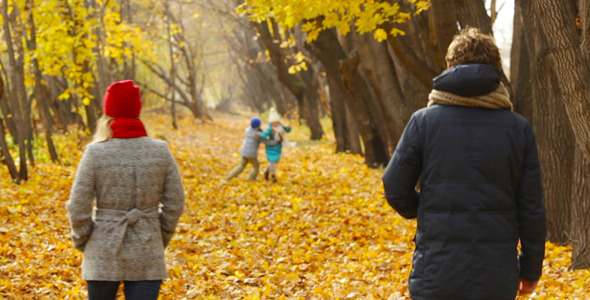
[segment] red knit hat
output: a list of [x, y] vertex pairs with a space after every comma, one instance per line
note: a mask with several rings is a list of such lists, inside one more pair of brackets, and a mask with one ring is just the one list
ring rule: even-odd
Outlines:
[[133, 84], [133, 80], [125, 80], [112, 83], [106, 90], [103, 100], [103, 110], [106, 115], [116, 118], [135, 118], [140, 115], [141, 103], [139, 87]]

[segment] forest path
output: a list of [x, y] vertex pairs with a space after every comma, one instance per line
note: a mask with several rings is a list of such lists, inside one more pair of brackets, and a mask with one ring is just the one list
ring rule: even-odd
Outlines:
[[[213, 299], [268, 298], [292, 297], [296, 299], [332, 297], [336, 299], [387, 299], [391, 294], [404, 295], [411, 261], [414, 222], [401, 219], [387, 204], [382, 195], [381, 170], [367, 168], [359, 156], [334, 153], [333, 143], [326, 141], [307, 142], [304, 130], [296, 126], [288, 139], [298, 141], [296, 148], [285, 148], [278, 169], [278, 182], [272, 183], [264, 180], [261, 173], [255, 182], [247, 181], [249, 167], [236, 178], [228, 181], [223, 178], [239, 163], [239, 150], [248, 121], [246, 117], [224, 116], [215, 119], [215, 124], [182, 124], [176, 134], [166, 131], [166, 137], [179, 162], [187, 194], [187, 209], [181, 220], [178, 233], [171, 243], [170, 274], [176, 278], [168, 281], [163, 293], [186, 294], [188, 298], [199, 298], [203, 295], [211, 295]], [[267, 165], [263, 144], [258, 153], [262, 171]]]

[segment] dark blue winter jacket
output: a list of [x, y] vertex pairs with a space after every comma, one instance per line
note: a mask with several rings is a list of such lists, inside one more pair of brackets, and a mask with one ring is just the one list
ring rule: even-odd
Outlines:
[[[388, 203], [401, 215], [407, 218], [417, 218], [416, 246], [409, 283], [410, 296], [415, 300], [454, 299], [488, 299], [493, 300], [514, 299], [517, 291], [518, 277], [533, 281], [540, 279], [546, 234], [546, 222], [540, 170], [534, 133], [525, 118], [507, 109], [493, 109], [438, 104], [418, 111], [413, 114], [383, 175], [385, 194]], [[434, 88], [465, 96], [485, 95], [498, 87], [500, 74], [497, 68], [487, 65], [462, 65], [448, 70], [434, 80]], [[522, 253], [516, 253], [519, 240], [522, 244]], [[414, 189], [420, 178], [419, 193]]]

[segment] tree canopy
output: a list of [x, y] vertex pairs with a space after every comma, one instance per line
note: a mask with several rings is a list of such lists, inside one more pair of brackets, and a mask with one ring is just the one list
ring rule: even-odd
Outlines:
[[[401, 11], [398, 3], [391, 1], [355, 0], [342, 1], [336, 0], [323, 1], [301, 0], [290, 0], [286, 1], [278, 0], [247, 0], [237, 8], [239, 12], [248, 14], [251, 20], [261, 22], [272, 19], [286, 29], [301, 25], [302, 31], [307, 33], [307, 42], [315, 41], [322, 29], [337, 28], [340, 34], [345, 35], [349, 33], [352, 26], [359, 33], [373, 32], [375, 38], [380, 41], [386, 40], [388, 35], [396, 36], [405, 33], [398, 28], [393, 28], [388, 32], [382, 26], [385, 22], [404, 23], [411, 17], [412, 13]], [[409, 1], [415, 4], [416, 9], [414, 13], [417, 14], [429, 8], [431, 1], [417, 0]]]

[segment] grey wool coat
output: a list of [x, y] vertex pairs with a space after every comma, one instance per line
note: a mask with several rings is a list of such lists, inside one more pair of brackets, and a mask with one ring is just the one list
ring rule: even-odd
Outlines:
[[82, 279], [87, 280], [114, 281], [160, 280], [167, 277], [164, 254], [164, 250], [172, 236], [184, 207], [184, 191], [178, 167], [165, 142], [146, 137], [128, 139], [115, 139], [88, 145], [79, 164], [72, 187], [70, 197], [66, 205], [72, 229], [72, 237], [76, 248], [84, 252], [82, 264]]

